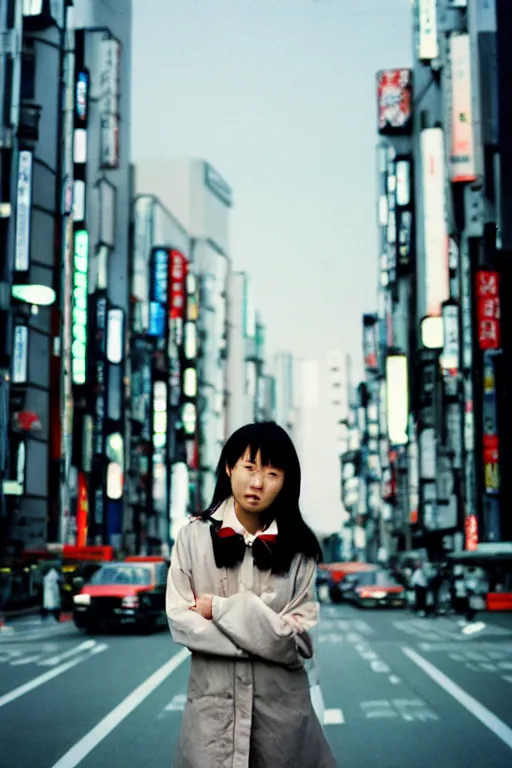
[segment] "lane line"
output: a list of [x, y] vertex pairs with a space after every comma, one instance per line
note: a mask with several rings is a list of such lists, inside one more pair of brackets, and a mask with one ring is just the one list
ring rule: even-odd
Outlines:
[[129, 715], [189, 657], [190, 653], [187, 648], [183, 648], [132, 692], [91, 730], [54, 764], [53, 768], [74, 768]]
[[86, 640], [75, 647], [67, 651], [44, 660], [39, 663], [39, 666], [54, 666], [66, 659], [82, 652], [90, 650], [96, 646], [96, 641], [92, 640]]
[[324, 713], [324, 725], [337, 725], [345, 723], [344, 715], [341, 709], [326, 709]]
[[[88, 658], [90, 654], [67, 662], [46, 672], [22, 685], [12, 690], [6, 694], [0, 697], [0, 707], [4, 706], [9, 703], [49, 681], [62, 674]], [[106, 650], [106, 647], [101, 649]]]
[[412, 649], [404, 646], [402, 650], [405, 655], [419, 667], [435, 682], [457, 701], [464, 708], [490, 730], [510, 748], [512, 749], [512, 729], [501, 720], [483, 705], [467, 693], [436, 667], [417, 653]]

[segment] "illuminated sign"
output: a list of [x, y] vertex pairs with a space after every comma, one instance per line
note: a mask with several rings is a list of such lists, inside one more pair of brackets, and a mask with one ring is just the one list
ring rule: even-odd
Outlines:
[[471, 103], [471, 66], [470, 41], [468, 33], [461, 35], [452, 35], [450, 39], [450, 51], [452, 75], [452, 101], [450, 175], [452, 182], [467, 182], [476, 180], [474, 142]]
[[500, 312], [499, 283], [499, 277], [498, 273], [494, 271], [481, 270], [476, 273], [476, 293], [478, 334], [479, 346], [481, 350], [500, 349], [501, 343]]
[[170, 318], [183, 318], [185, 314], [186, 299], [185, 301], [186, 290], [187, 261], [184, 255], [173, 249], [170, 254], [169, 270], [170, 296]]
[[17, 325], [14, 331], [14, 343], [12, 373], [12, 379], [13, 383], [23, 383], [27, 381], [28, 346], [28, 327], [25, 325]]
[[72, 380], [74, 384], [80, 385], [85, 383], [86, 375], [87, 329], [88, 277], [89, 238], [87, 230], [75, 231], [74, 248], [73, 280], [72, 295], [72, 343], [71, 348], [72, 370]]
[[32, 153], [28, 151], [19, 152], [18, 167], [17, 188], [16, 205], [16, 230], [15, 253], [15, 269], [19, 271], [25, 271], [29, 269], [30, 233], [31, 200], [32, 180]]
[[78, 74], [75, 93], [75, 105], [76, 117], [79, 122], [86, 122], [88, 113], [88, 97], [89, 77], [88, 72], [83, 71]]
[[439, 127], [422, 130], [420, 140], [422, 162], [424, 243], [425, 253], [426, 314], [430, 316], [441, 316], [442, 304], [450, 298], [449, 273], [449, 240], [446, 213], [444, 146], [443, 130]]
[[380, 134], [406, 133], [411, 128], [412, 108], [412, 72], [408, 69], [381, 70], [377, 75], [378, 121], [378, 129]]
[[419, 0], [419, 28], [418, 51], [418, 58], [422, 61], [432, 60], [439, 56], [439, 46], [437, 28], [437, 0]]
[[465, 521], [465, 541], [466, 549], [470, 551], [476, 551], [478, 547], [478, 523], [476, 515], [469, 515]]
[[407, 356], [399, 355], [389, 355], [386, 360], [387, 423], [389, 440], [391, 445], [404, 445], [408, 443], [408, 423], [409, 417]]
[[447, 371], [457, 372], [459, 368], [459, 310], [457, 304], [447, 304], [443, 306], [442, 314], [443, 322], [443, 350], [440, 361], [443, 369]]
[[168, 274], [168, 263], [169, 259], [167, 250], [161, 249], [154, 249], [151, 255], [151, 288], [149, 310], [149, 322], [148, 335], [160, 338], [165, 338], [167, 327]]
[[497, 423], [497, 408], [494, 363], [492, 353], [485, 351], [484, 356], [483, 385], [483, 397], [482, 410], [483, 422], [482, 426], [483, 442], [484, 486], [487, 494], [499, 494], [500, 479], [499, 466], [499, 443]]

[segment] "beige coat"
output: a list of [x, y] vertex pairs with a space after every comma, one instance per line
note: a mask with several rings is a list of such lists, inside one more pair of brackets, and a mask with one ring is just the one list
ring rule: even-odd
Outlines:
[[[192, 661], [187, 702], [173, 768], [336, 768], [336, 764], [312, 707], [304, 659], [312, 656], [312, 647], [307, 632], [317, 623], [318, 609], [315, 594], [315, 564], [298, 555], [294, 560], [286, 578], [261, 571], [254, 566], [249, 545], [241, 565], [231, 569], [217, 568], [214, 558], [209, 523], [194, 519], [181, 530], [172, 553], [167, 590], [166, 609], [173, 640], [191, 649]], [[214, 594], [212, 622], [190, 610], [195, 596]], [[218, 509], [214, 517], [222, 518], [232, 503], [232, 498]]]

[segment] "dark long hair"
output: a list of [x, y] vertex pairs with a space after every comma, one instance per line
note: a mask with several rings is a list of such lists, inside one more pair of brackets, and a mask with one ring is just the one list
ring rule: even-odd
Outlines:
[[272, 505], [263, 514], [263, 524], [268, 527], [275, 519], [278, 527], [278, 533], [276, 544], [275, 560], [272, 570], [277, 573], [287, 573], [294, 556], [300, 553], [318, 562], [322, 555], [319, 543], [314, 533], [304, 521], [299, 506], [301, 479], [300, 463], [293, 443], [286, 431], [274, 422], [259, 422], [246, 425], [233, 433], [227, 441], [222, 451], [216, 471], [217, 479], [211, 503], [202, 516], [204, 520], [208, 520], [218, 507], [232, 495], [231, 481], [226, 471], [226, 467], [233, 468], [249, 447], [253, 462], [259, 450], [263, 465], [269, 465], [284, 471], [284, 485]]

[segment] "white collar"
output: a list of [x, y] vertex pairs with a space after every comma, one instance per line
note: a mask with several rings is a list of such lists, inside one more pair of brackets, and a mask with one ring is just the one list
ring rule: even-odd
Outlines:
[[249, 534], [238, 519], [235, 512], [235, 502], [233, 497], [229, 497], [226, 501], [222, 503], [212, 515], [212, 518], [218, 521], [222, 521], [222, 528], [230, 528], [238, 534], [242, 535], [247, 543], [252, 543], [254, 539], [262, 535], [268, 535], [277, 536], [278, 532], [278, 527], [276, 521], [273, 521], [269, 527], [254, 534]]

